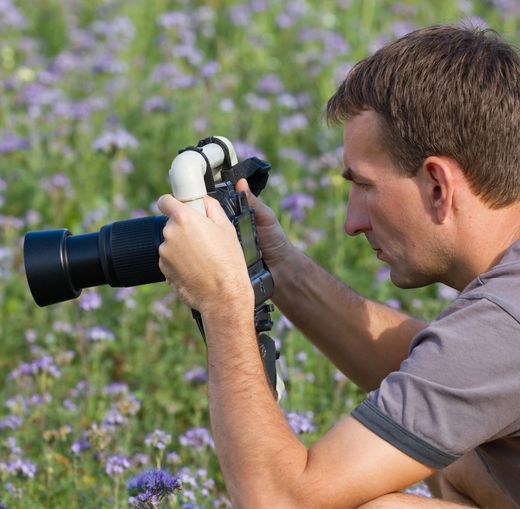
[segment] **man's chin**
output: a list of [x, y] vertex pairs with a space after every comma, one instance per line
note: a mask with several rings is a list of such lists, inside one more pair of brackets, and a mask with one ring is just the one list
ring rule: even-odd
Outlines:
[[404, 274], [391, 268], [390, 274], [390, 278], [393, 284], [397, 287], [401, 289], [412, 289], [416, 288], [425, 287], [437, 281], [433, 278], [425, 274], [409, 274], [411, 273]]

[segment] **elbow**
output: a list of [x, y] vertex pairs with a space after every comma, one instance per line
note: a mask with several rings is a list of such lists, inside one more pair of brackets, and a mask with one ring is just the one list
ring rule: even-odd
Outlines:
[[245, 497], [233, 506], [242, 509], [314, 509], [318, 508], [323, 509], [356, 509], [359, 505], [345, 500], [344, 494], [338, 498], [332, 496], [330, 485], [303, 485], [298, 482], [291, 487], [285, 486], [276, 488], [272, 486], [259, 493]]

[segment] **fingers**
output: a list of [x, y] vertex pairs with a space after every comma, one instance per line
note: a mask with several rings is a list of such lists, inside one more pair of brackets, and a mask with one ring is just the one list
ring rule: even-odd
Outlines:
[[157, 203], [158, 208], [164, 215], [168, 216], [172, 216], [178, 208], [180, 202], [174, 198], [171, 194], [165, 194], [160, 197]]
[[[199, 219], [203, 217], [201, 214], [185, 204], [176, 199], [170, 194], [165, 194], [160, 197], [157, 203], [159, 210], [165, 215], [173, 218], [177, 221], [181, 220], [181, 216], [186, 218], [193, 217]], [[227, 216], [219, 202], [213, 198], [206, 196], [204, 198], [204, 203], [206, 211], [206, 216], [216, 224], [222, 226], [229, 226], [231, 224]]]

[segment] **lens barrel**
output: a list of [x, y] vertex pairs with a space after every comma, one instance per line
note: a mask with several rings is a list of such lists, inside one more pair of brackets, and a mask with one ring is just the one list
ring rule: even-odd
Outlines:
[[30, 290], [35, 301], [40, 306], [45, 306], [78, 297], [84, 288], [108, 284], [113, 287], [128, 287], [157, 282], [165, 279], [158, 266], [159, 257], [158, 248], [163, 240], [162, 231], [167, 220], [167, 216], [153, 216], [115, 222], [104, 226], [97, 232], [73, 236], [67, 229], [33, 231], [26, 234], [24, 241], [24, 260], [26, 275]]

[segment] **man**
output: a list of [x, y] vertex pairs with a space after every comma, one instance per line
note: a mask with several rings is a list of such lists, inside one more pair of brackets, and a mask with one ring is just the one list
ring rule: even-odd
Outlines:
[[[349, 236], [363, 233], [379, 257], [390, 265], [392, 282], [406, 289], [441, 281], [463, 293], [430, 325], [360, 296], [324, 271], [290, 244], [271, 210], [248, 193], [248, 198], [255, 211], [262, 252], [275, 280], [274, 303], [351, 379], [369, 392], [369, 398], [307, 450], [294, 436], [273, 399], [258, 352], [253, 321], [253, 296], [242, 252], [234, 230], [216, 200], [206, 199], [206, 218], [169, 196], [160, 197], [159, 208], [171, 217], [164, 230], [160, 267], [188, 305], [201, 311], [207, 333], [210, 411], [216, 448], [228, 490], [236, 508], [440, 508], [473, 507], [507, 509], [520, 507], [520, 374], [520, 60], [517, 53], [492, 33], [439, 25], [413, 32], [356, 65], [326, 106], [329, 120], [344, 121], [344, 177], [351, 182], [345, 228]], [[436, 499], [428, 499], [398, 492], [421, 479], [427, 479]], [[244, 180], [236, 188], [248, 191]]]

